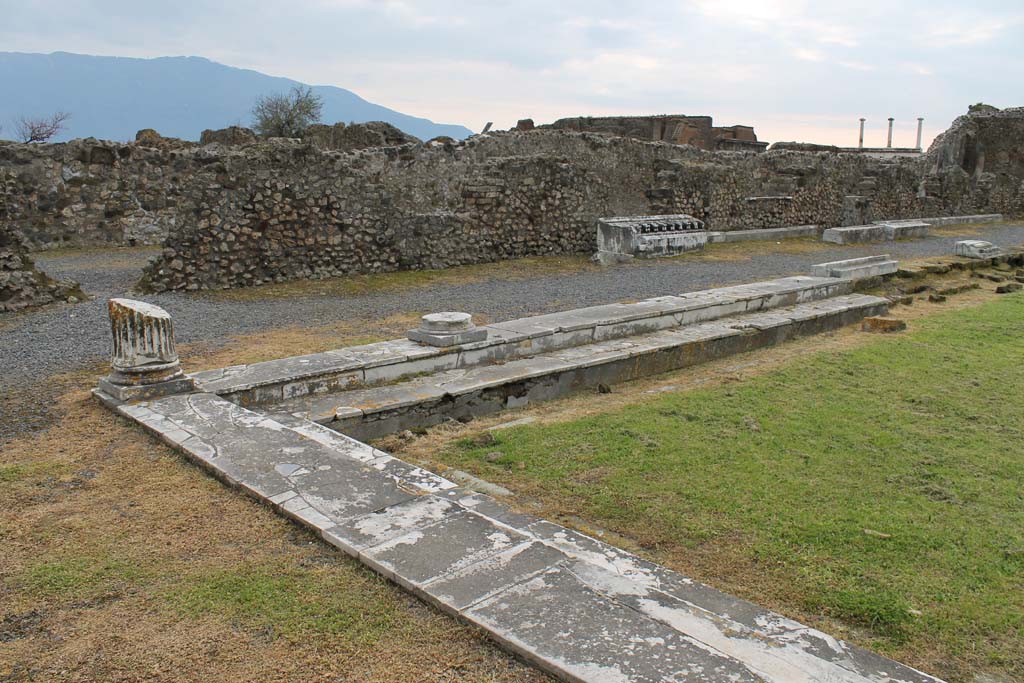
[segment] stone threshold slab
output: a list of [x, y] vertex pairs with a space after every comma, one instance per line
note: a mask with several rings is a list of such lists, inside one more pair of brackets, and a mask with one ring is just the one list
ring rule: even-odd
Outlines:
[[803, 225], [783, 227], [740, 230], [714, 231], [708, 233], [710, 243], [726, 243], [746, 241], [766, 241], [807, 237], [816, 237], [820, 235], [821, 229], [816, 225]]
[[940, 217], [926, 217], [910, 219], [916, 221], [926, 223], [934, 227], [952, 225], [980, 223], [989, 223], [1000, 222], [1004, 220], [1003, 214], [982, 214], [978, 215], [971, 215]]
[[557, 524], [517, 512], [493, 498], [459, 487], [447, 480], [313, 422], [246, 409], [211, 393], [184, 394], [127, 405], [96, 389], [93, 394], [116, 413], [140, 425], [225, 482], [248, 493], [427, 602], [485, 630], [493, 640], [520, 657], [565, 680], [583, 683], [684, 681], [703, 683], [940, 683], [938, 679], [721, 592], [610, 545]]
[[267, 407], [275, 413], [288, 413], [320, 423], [360, 439], [376, 439], [402, 430], [423, 428], [451, 419], [476, 417], [551, 399], [603, 384], [613, 384], [688, 366], [857, 322], [864, 317], [886, 313], [889, 300], [869, 295], [852, 294], [793, 306], [561, 350], [499, 364], [446, 371], [393, 384], [289, 400]]
[[880, 220], [868, 225], [836, 227], [825, 230], [822, 234], [822, 241], [839, 244], [849, 244], [886, 241], [924, 237], [928, 235], [928, 227], [932, 227], [976, 223], [990, 223], [1003, 221], [1003, 214], [983, 214], [956, 216], [903, 219]]
[[442, 348], [438, 348], [403, 339], [192, 374], [200, 390], [221, 395], [243, 405], [261, 405], [295, 398], [387, 383], [417, 374], [441, 372], [536, 355], [545, 352], [693, 324], [739, 314], [824, 299], [852, 291], [851, 285], [828, 278], [797, 276], [774, 280], [653, 298], [635, 303], [609, 304], [502, 322], [481, 327], [488, 332], [488, 340]]

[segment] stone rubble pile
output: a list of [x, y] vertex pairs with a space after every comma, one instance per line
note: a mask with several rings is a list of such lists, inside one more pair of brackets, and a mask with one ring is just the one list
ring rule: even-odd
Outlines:
[[60, 301], [75, 303], [85, 298], [77, 283], [69, 280], [57, 281], [36, 269], [17, 237], [0, 226], [0, 313], [7, 313]]

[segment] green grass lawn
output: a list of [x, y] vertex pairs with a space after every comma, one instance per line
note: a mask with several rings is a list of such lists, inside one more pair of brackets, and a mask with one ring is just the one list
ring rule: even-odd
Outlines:
[[802, 618], [838, 625], [844, 636], [954, 680], [968, 680], [981, 669], [1019, 681], [1024, 672], [1024, 296], [1014, 294], [980, 306], [920, 319], [907, 334], [883, 337], [848, 351], [818, 352], [745, 382], [701, 390], [665, 394], [600, 415], [500, 431], [487, 446], [466, 438], [438, 458], [540, 499], [546, 506], [631, 537], [656, 558], [685, 558], [674, 564], [686, 571], [686, 555], [714, 546], [746, 570], [711, 569], [701, 577]]

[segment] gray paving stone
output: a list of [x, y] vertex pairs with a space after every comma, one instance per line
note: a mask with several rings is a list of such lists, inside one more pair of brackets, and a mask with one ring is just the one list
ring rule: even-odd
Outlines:
[[435, 379], [437, 388], [445, 394], [455, 396], [505, 384], [543, 376], [570, 368], [569, 364], [557, 358], [548, 356], [539, 356], [511, 362], [505, 365], [487, 366], [442, 376]]
[[663, 683], [667, 681], [694, 683], [762, 683], [760, 678], [737, 660], [727, 657], [667, 626], [646, 617], [635, 610], [590, 589], [565, 568], [555, 567], [472, 607], [465, 612], [466, 618], [488, 630], [493, 638], [569, 680], [608, 683]]
[[526, 541], [472, 564], [441, 576], [425, 584], [422, 590], [429, 598], [447, 608], [460, 611], [566, 561], [566, 556], [551, 546], [538, 542]]
[[467, 488], [458, 487], [444, 491], [441, 495], [448, 499], [456, 502], [461, 506], [476, 513], [518, 529], [524, 529], [530, 525], [539, 521], [538, 517], [513, 510], [510, 506], [490, 496]]
[[420, 526], [404, 535], [397, 536], [360, 551], [360, 559], [408, 588], [418, 591], [429, 581], [450, 573], [458, 572], [528, 541], [526, 536], [503, 525], [498, 525], [485, 517], [462, 509], [443, 516], [435, 522]]
[[330, 543], [353, 555], [396, 538], [401, 537], [452, 514], [464, 514], [466, 510], [455, 502], [442, 497], [431, 495], [413, 497], [402, 503], [351, 519], [324, 531], [323, 537]]
[[335, 465], [324, 465], [325, 468], [287, 477], [291, 490], [296, 490], [299, 499], [329, 519], [330, 523], [325, 526], [316, 525], [324, 530], [347, 520], [408, 501], [417, 497], [416, 492], [403, 490], [393, 479], [381, 476], [377, 471], [367, 465], [341, 469]]
[[325, 373], [361, 369], [363, 363], [356, 356], [345, 353], [333, 352], [326, 352], [270, 361], [227, 369], [218, 376], [211, 373], [197, 373], [193, 375], [200, 390], [212, 393], [231, 392], [243, 390], [278, 381], [284, 376], [294, 380]]
[[574, 561], [568, 566], [578, 579], [592, 589], [615, 599], [712, 647], [718, 651], [743, 661], [764, 680], [774, 683], [817, 683], [821, 681], [901, 681], [905, 683], [935, 683], [937, 679], [865, 650], [850, 645], [751, 603], [726, 594], [596, 539], [541, 519], [527, 528], [531, 534], [556, 548]]

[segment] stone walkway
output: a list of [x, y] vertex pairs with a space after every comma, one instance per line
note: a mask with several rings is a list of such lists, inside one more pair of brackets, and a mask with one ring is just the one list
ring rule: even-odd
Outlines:
[[[718, 591], [590, 537], [542, 519], [518, 513], [493, 498], [465, 488], [301, 416], [268, 407], [247, 409], [205, 389], [201, 380], [200, 391], [126, 405], [97, 390], [97, 397], [122, 416], [137, 422], [230, 485], [236, 486], [319, 534], [324, 540], [430, 603], [484, 629], [498, 643], [549, 672], [570, 681], [605, 683], [682, 681], [704, 683], [936, 683], [935, 678]], [[566, 311], [557, 323], [550, 315], [495, 327], [512, 336], [494, 343], [512, 349], [521, 333], [531, 341], [586, 329], [618, 325], [621, 318], [641, 320], [669, 317], [682, 331], [716, 323], [683, 320], [687, 312], [716, 310], [722, 317], [755, 308], [732, 324], [761, 315], [767, 328], [793, 318], [761, 307], [779, 307], [811, 292], [825, 292], [825, 300], [795, 305], [820, 308], [809, 319], [814, 319], [852, 295], [834, 294], [820, 278], [798, 278], [799, 287], [790, 282], [764, 283], [686, 299], [685, 295], [617, 306], [614, 320], [585, 311]], [[314, 393], [327, 363], [337, 368], [353, 361], [340, 349], [334, 357], [285, 359], [277, 367], [297, 374], [268, 379], [267, 372], [250, 373], [247, 366], [204, 374], [205, 386], [260, 404], [259, 388], [272, 387], [271, 397], [294, 391]], [[363, 352], [361, 371], [425, 360], [451, 352], [397, 341]], [[865, 296], [864, 306], [884, 306], [884, 300]], [[422, 356], [409, 356], [414, 345]]]
[[494, 499], [469, 490], [317, 424], [289, 416], [269, 415], [242, 408], [213, 394], [197, 393], [170, 397], [135, 405], [111, 405], [122, 415], [136, 421], [231, 485], [237, 486], [321, 535], [326, 541], [429, 602], [485, 629], [492, 638], [522, 657], [567, 680], [604, 683], [679, 681], [717, 683], [935, 683], [937, 679], [836, 639], [557, 524], [514, 512]]

